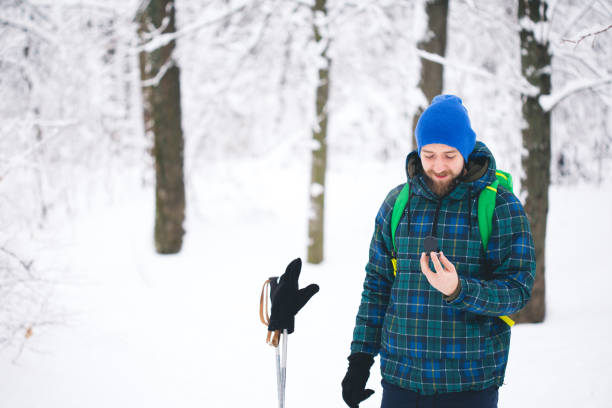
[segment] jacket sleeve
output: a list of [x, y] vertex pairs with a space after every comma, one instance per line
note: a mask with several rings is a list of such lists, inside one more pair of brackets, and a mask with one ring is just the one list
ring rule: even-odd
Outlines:
[[482, 280], [460, 276], [459, 280], [461, 288], [457, 297], [447, 303], [459, 309], [479, 314], [493, 316], [509, 315], [518, 311], [526, 304], [530, 297], [535, 275], [536, 266], [534, 245], [528, 220], [523, 208], [518, 199], [512, 193], [502, 190], [498, 196], [497, 204], [493, 216], [493, 227], [486, 253], [486, 263], [491, 274], [491, 279]]
[[351, 347], [351, 354], [359, 352], [375, 355], [379, 352], [382, 327], [394, 278], [391, 260], [392, 247], [390, 226], [393, 207], [396, 198], [402, 186], [399, 186], [390, 192], [377, 213], [374, 231], [369, 250], [369, 260], [365, 268], [366, 273], [361, 300], [356, 320]]

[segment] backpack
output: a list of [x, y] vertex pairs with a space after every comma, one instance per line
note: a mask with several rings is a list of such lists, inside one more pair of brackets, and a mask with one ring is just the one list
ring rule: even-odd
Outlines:
[[[492, 229], [492, 218], [495, 207], [497, 190], [499, 185], [513, 192], [512, 176], [508, 173], [500, 170], [496, 170], [496, 180], [481, 191], [478, 200], [478, 221], [482, 244], [485, 252], [488, 244]], [[394, 204], [391, 221], [391, 235], [393, 247], [392, 259], [391, 260], [395, 277], [397, 273], [397, 250], [395, 242], [395, 233], [409, 199], [410, 191], [410, 184], [406, 183], [398, 195]], [[511, 327], [516, 323], [507, 316], [500, 316], [498, 317]]]

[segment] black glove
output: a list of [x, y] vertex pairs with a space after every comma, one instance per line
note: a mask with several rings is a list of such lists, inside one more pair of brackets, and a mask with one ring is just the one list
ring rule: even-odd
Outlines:
[[268, 330], [271, 331], [287, 329], [289, 334], [294, 331], [295, 314], [308, 302], [311, 297], [319, 291], [319, 285], [312, 284], [298, 291], [298, 280], [302, 266], [301, 259], [297, 258], [288, 265], [285, 272], [276, 284], [275, 278], [271, 278], [272, 283], [270, 296], [272, 303], [270, 319]]
[[348, 356], [349, 365], [347, 372], [342, 382], [342, 397], [346, 404], [351, 408], [357, 408], [360, 403], [371, 396], [374, 392], [372, 389], [365, 389], [366, 384], [369, 377], [369, 372], [370, 368], [374, 362], [372, 355], [365, 353], [355, 353]]

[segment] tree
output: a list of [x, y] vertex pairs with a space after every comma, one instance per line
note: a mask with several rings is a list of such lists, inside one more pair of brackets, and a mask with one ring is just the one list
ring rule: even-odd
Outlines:
[[[176, 41], [173, 39], [165, 43], [156, 45], [153, 40], [153, 46], [142, 51], [140, 55], [140, 67], [141, 71], [145, 132], [152, 135], [154, 140], [153, 152], [156, 176], [156, 209], [154, 235], [156, 251], [163, 254], [177, 253], [181, 249], [184, 232], [183, 225], [185, 209], [185, 193], [183, 169], [184, 144], [181, 121], [180, 72], [173, 56]], [[139, 12], [140, 21], [139, 34], [143, 40], [156, 36], [175, 33], [175, 9], [173, 0], [150, 0], [144, 9]]]
[[540, 96], [551, 94], [551, 56], [548, 39], [543, 37], [542, 26], [548, 23], [548, 5], [546, 0], [519, 0], [518, 14], [520, 29], [521, 70], [524, 77], [538, 92], [521, 94], [522, 106], [522, 113], [525, 124], [522, 130], [523, 146], [526, 152], [522, 159], [525, 176], [522, 180], [522, 190], [526, 194], [525, 209], [530, 221], [536, 251], [536, 276], [530, 301], [514, 318], [519, 322], [543, 322], [546, 313], [545, 296], [545, 255], [547, 218], [549, 199], [548, 195], [550, 182], [551, 148], [551, 115], [539, 103]]
[[565, 184], [585, 181], [601, 183], [612, 168], [612, 133], [610, 129], [610, 112], [612, 101], [609, 96], [612, 89], [612, 74], [610, 63], [612, 56], [612, 36], [610, 32], [610, 6], [602, 2], [572, 2], [565, 0], [555, 4], [551, 13], [552, 27], [549, 38], [553, 56], [552, 93], [539, 99], [540, 105], [552, 115], [551, 120], [554, 124], [551, 149], [552, 153], [551, 182]]
[[316, 0], [313, 9], [314, 18], [313, 25], [314, 36], [316, 43], [320, 45], [322, 65], [318, 68], [318, 81], [316, 93], [316, 111], [315, 124], [312, 135], [313, 140], [310, 191], [309, 235], [307, 262], [316, 264], [323, 261], [324, 253], [324, 226], [325, 180], [327, 161], [327, 136], [328, 114], [327, 107], [329, 96], [331, 58], [326, 54], [329, 46], [328, 39], [322, 36], [322, 21], [327, 15], [326, 0]]
[[111, 1], [96, 5], [78, 5], [70, 1], [36, 2], [11, 0], [3, 2], [0, 18], [0, 65], [2, 72], [0, 97], [0, 353], [14, 354], [14, 358], [43, 338], [44, 329], [65, 324], [66, 317], [58, 303], [56, 284], [67, 281], [64, 272], [68, 262], [60, 256], [53, 256], [54, 261], [50, 264], [47, 250], [63, 252], [63, 227], [74, 222], [78, 199], [91, 193], [101, 179], [110, 184], [108, 169], [116, 167], [118, 157], [124, 157], [124, 146], [129, 144], [135, 133], [125, 109], [127, 100], [125, 66], [126, 57], [131, 54], [130, 41], [136, 36], [132, 26], [128, 38], [122, 37], [125, 20], [120, 16], [133, 15], [133, 7], [120, 2]]
[[[417, 48], [430, 53], [442, 56], [445, 55], [446, 48], [448, 5], [448, 0], [426, 0], [424, 5], [427, 22], [427, 26], [417, 44]], [[416, 141], [414, 137], [414, 132], [419, 117], [435, 96], [442, 93], [443, 89], [443, 79], [444, 67], [442, 64], [420, 57], [420, 78], [418, 86], [422, 93], [424, 98], [418, 106], [413, 119], [413, 147], [416, 148]]]

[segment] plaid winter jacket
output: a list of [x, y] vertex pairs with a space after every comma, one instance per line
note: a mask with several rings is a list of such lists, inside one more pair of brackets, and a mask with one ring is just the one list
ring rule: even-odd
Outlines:
[[[519, 200], [510, 192], [500, 187], [497, 194], [491, 236], [485, 252], [482, 246], [477, 213], [477, 202], [480, 191], [495, 180], [495, 161], [485, 144], [479, 142], [469, 157], [466, 174], [452, 191], [440, 199], [425, 184], [419, 156], [414, 152], [407, 157], [406, 168], [411, 188], [411, 196], [396, 232], [398, 271], [394, 278], [392, 265], [391, 218], [394, 203], [403, 185], [398, 186], [389, 193], [376, 216], [374, 233], [371, 242], [364, 286], [351, 346], [351, 353], [380, 354], [382, 376], [387, 382], [424, 394], [478, 390], [502, 385], [509, 351], [510, 327], [496, 316], [512, 314], [522, 308], [529, 299], [535, 275], [535, 254], [529, 223]], [[454, 265], [458, 273], [461, 290], [452, 301], [430, 285], [420, 268], [420, 255], [424, 251], [423, 240], [428, 234], [437, 237], [440, 249]]]

